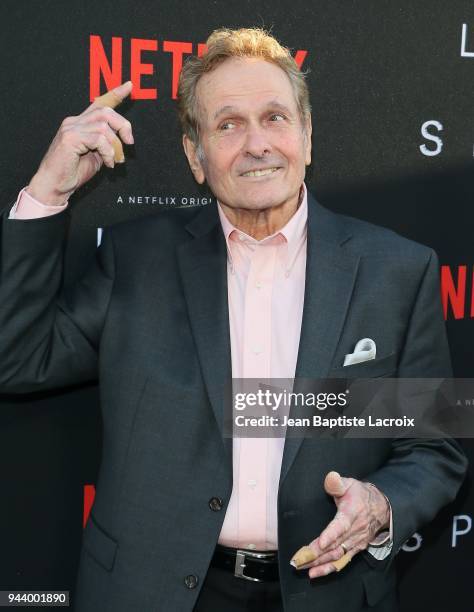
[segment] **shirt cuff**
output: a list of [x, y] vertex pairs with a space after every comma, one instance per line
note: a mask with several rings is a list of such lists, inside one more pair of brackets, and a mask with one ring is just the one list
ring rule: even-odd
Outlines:
[[11, 210], [8, 218], [17, 220], [32, 219], [50, 216], [58, 213], [64, 210], [68, 205], [68, 201], [61, 205], [50, 205], [44, 204], [35, 199], [26, 191], [27, 187], [24, 187], [20, 192], [16, 201]]
[[384, 559], [389, 556], [392, 551], [393, 543], [391, 540], [390, 543], [386, 545], [376, 547], [368, 545], [367, 551], [376, 559], [380, 561]]

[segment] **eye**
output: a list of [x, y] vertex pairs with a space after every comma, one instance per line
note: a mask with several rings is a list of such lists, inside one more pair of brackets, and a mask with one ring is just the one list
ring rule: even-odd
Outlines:
[[219, 127], [219, 129], [224, 131], [227, 130], [233, 129], [235, 127], [235, 123], [234, 122], [229, 120], [222, 123]]
[[269, 120], [273, 122], [284, 121], [286, 117], [283, 114], [279, 113], [274, 113], [270, 115]]

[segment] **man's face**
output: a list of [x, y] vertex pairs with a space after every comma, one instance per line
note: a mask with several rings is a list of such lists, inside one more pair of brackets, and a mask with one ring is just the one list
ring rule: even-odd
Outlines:
[[200, 140], [204, 159], [198, 157], [194, 144], [185, 136], [183, 142], [188, 159], [196, 179], [200, 184], [206, 180], [213, 193], [219, 201], [229, 207], [253, 210], [261, 210], [296, 201], [305, 175], [305, 165], [311, 162], [311, 124], [303, 126], [290, 80], [283, 70], [276, 65], [263, 60], [251, 58], [229, 58], [199, 80], [196, 91], [199, 113]]

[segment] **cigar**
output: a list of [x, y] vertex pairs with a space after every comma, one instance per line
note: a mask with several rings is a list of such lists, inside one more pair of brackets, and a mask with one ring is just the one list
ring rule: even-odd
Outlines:
[[305, 565], [312, 562], [317, 559], [317, 554], [308, 546], [304, 546], [299, 549], [291, 559], [290, 564], [297, 569], [299, 569]]
[[337, 560], [331, 562], [332, 564], [335, 568], [337, 572], [341, 571], [351, 560], [351, 556], [349, 552], [347, 552], [341, 557]]
[[107, 106], [114, 108], [120, 104], [122, 100], [112, 89], [104, 94], [94, 99], [95, 103], [102, 107]]
[[[308, 546], [304, 546], [298, 550], [293, 557], [290, 562], [291, 565], [297, 569], [299, 569], [312, 562], [316, 560], [319, 556]], [[341, 571], [351, 560], [351, 556], [349, 552], [341, 557], [337, 560], [331, 562], [337, 572]]]
[[[95, 104], [101, 107], [109, 107], [114, 108], [123, 101], [118, 95], [116, 95], [113, 90], [93, 99]], [[125, 159], [122, 143], [120, 139], [116, 135], [112, 143], [114, 151], [114, 161], [120, 163], [124, 163]]]

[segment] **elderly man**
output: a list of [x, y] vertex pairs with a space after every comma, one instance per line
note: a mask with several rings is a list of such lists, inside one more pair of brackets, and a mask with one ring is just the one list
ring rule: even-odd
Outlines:
[[[386, 230], [327, 211], [310, 196], [303, 181], [311, 156], [311, 118], [307, 84], [288, 51], [261, 29], [217, 30], [209, 37], [207, 54], [186, 62], [180, 78], [179, 107], [185, 153], [197, 182], [208, 184], [218, 202], [201, 210], [177, 210], [115, 226], [106, 231], [94, 265], [67, 300], [60, 292], [68, 198], [105, 165], [112, 167], [121, 157], [121, 143], [133, 143], [132, 125], [112, 108], [131, 92], [131, 82], [122, 85], [77, 116], [65, 119], [33, 178], [3, 218], [2, 245], [0, 378], [3, 390], [22, 392], [99, 379], [104, 426], [103, 456], [94, 505], [84, 536], [75, 608], [78, 612], [286, 610], [396, 610], [394, 557], [407, 538], [457, 494], [467, 463], [456, 443], [442, 440], [359, 440], [255, 438], [227, 439], [223, 433], [225, 384], [230, 378], [357, 377], [442, 377], [450, 375], [450, 361], [439, 301], [437, 263], [433, 252]], [[377, 345], [376, 359], [342, 367], [357, 342], [368, 337]], [[289, 564], [293, 554], [308, 543], [318, 558], [299, 571]], [[341, 557], [352, 562], [336, 574], [334, 563]]]

